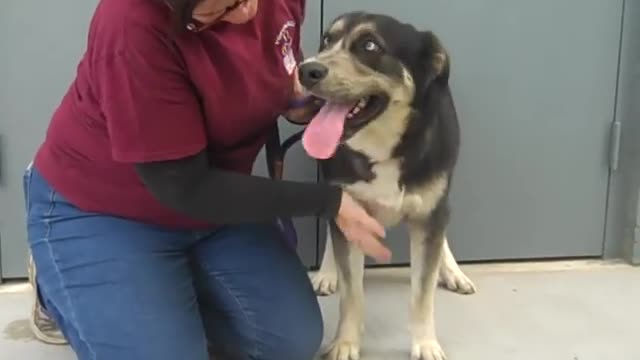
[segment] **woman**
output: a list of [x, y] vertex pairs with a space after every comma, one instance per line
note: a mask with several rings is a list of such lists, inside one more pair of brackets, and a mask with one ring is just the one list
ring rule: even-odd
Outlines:
[[[37, 299], [33, 323], [39, 338], [52, 342], [68, 341], [80, 359], [208, 360], [210, 350], [216, 359], [311, 359], [320, 345], [323, 327], [319, 307], [302, 264], [284, 240], [274, 220], [279, 217], [314, 216], [334, 218], [343, 231], [367, 253], [382, 260], [391, 254], [376, 240], [385, 234], [383, 228], [339, 188], [325, 185], [276, 181], [250, 176], [253, 163], [275, 121], [300, 95], [296, 93], [296, 61], [300, 59], [300, 25], [303, 19], [304, 1], [291, 0], [101, 0], [90, 25], [87, 50], [78, 67], [77, 76], [54, 115], [45, 140], [25, 176], [29, 240], [34, 264]], [[288, 114], [300, 122], [303, 111]]]

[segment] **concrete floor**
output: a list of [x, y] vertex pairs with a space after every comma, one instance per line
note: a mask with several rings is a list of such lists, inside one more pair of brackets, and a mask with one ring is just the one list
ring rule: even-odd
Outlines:
[[[587, 262], [552, 262], [554, 263], [470, 265], [463, 268], [478, 286], [479, 292], [472, 296], [461, 296], [441, 290], [438, 294], [436, 305], [437, 326], [442, 345], [451, 360], [629, 360], [640, 359], [640, 305], [640, 269], [617, 263]], [[385, 360], [408, 359], [409, 339], [407, 320], [408, 273], [406, 269], [379, 269], [367, 271], [367, 326], [364, 337], [362, 360]], [[31, 337], [25, 320], [30, 304], [27, 285], [0, 286], [0, 360], [18, 359], [41, 360], [71, 360], [76, 358], [67, 347], [42, 345]], [[321, 298], [326, 321], [328, 341], [335, 330], [337, 314], [337, 297]]]

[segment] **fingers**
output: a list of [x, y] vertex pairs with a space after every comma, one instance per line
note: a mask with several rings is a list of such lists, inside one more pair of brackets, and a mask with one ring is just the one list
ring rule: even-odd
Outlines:
[[381, 238], [385, 238], [385, 229], [376, 219], [372, 217], [367, 215], [363, 220], [363, 225], [370, 229], [374, 234]]
[[304, 99], [302, 104], [296, 104], [286, 111], [283, 115], [288, 121], [297, 125], [304, 125], [308, 124], [311, 120], [317, 113], [321, 106], [315, 99], [310, 99], [312, 100]]
[[392, 254], [390, 250], [386, 247], [374, 236], [368, 234], [364, 234], [358, 237], [358, 241], [357, 244], [362, 251], [367, 255], [382, 263], [386, 263], [390, 261]]
[[382, 243], [379, 239], [385, 237], [385, 228], [374, 218], [366, 214], [362, 219], [362, 226], [367, 232], [363, 234], [362, 239], [359, 245], [363, 252], [377, 260], [379, 262], [389, 262], [391, 258], [391, 251], [386, 247]]
[[391, 256], [391, 251], [386, 247], [383, 244], [375, 234], [371, 232], [369, 228], [363, 225], [362, 227], [353, 229], [347, 234], [345, 234], [347, 239], [355, 243], [365, 255], [369, 256], [382, 263], [390, 262]]
[[383, 245], [380, 239], [385, 237], [385, 228], [374, 218], [367, 213], [365, 209], [353, 200], [347, 193], [343, 193], [343, 197], [338, 217], [336, 219], [336, 223], [341, 229], [348, 240], [354, 242], [366, 255], [375, 259], [379, 262], [388, 262], [391, 258], [391, 251]]

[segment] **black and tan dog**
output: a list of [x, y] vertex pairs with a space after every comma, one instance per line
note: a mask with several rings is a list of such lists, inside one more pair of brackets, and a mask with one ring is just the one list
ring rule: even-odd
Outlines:
[[[303, 138], [303, 146], [309, 155], [321, 160], [323, 179], [342, 186], [385, 226], [391, 226], [404, 222], [409, 228], [411, 247], [411, 311], [412, 359], [442, 360], [446, 357], [437, 339], [434, 322], [434, 294], [439, 281], [450, 290], [466, 294], [476, 292], [473, 283], [463, 274], [449, 248], [445, 231], [449, 220], [448, 194], [459, 150], [460, 130], [448, 82], [450, 71], [449, 57], [438, 38], [431, 32], [420, 31], [389, 16], [359, 12], [339, 16], [324, 34], [319, 54], [305, 60], [299, 67], [300, 83], [315, 96], [327, 102], [306, 129]], [[361, 330], [363, 326], [364, 297], [363, 286], [364, 256], [355, 246], [346, 241], [335, 224], [329, 224], [329, 235], [321, 269], [313, 280], [317, 293], [327, 295], [340, 289], [340, 321], [335, 339], [328, 353], [330, 360], [359, 360]]]

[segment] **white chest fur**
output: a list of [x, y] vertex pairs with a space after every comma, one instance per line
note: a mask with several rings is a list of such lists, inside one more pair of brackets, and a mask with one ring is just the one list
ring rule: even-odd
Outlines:
[[435, 207], [445, 192], [447, 184], [445, 175], [438, 176], [423, 185], [409, 190], [399, 186], [400, 168], [399, 160], [388, 160], [376, 164], [371, 168], [376, 178], [369, 182], [359, 182], [345, 186], [346, 190], [356, 199], [364, 204], [369, 212], [385, 226], [394, 226], [406, 217], [413, 218], [426, 218]]

